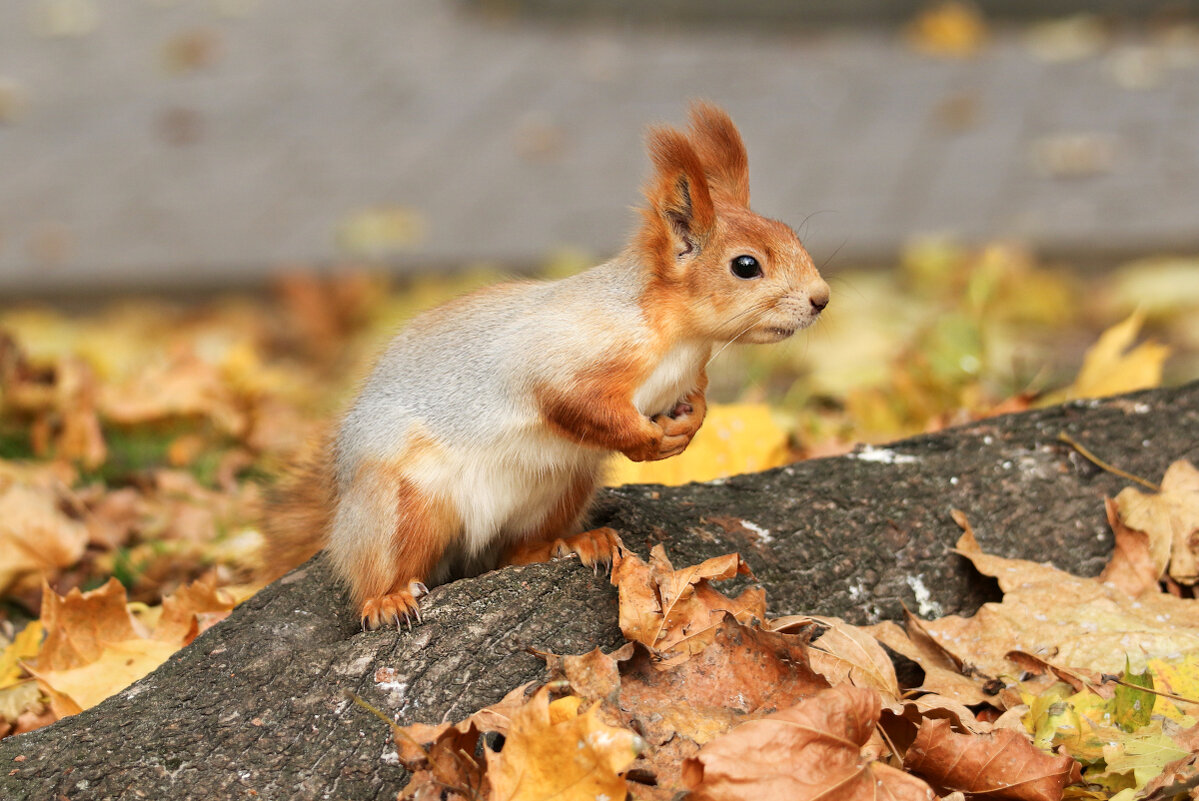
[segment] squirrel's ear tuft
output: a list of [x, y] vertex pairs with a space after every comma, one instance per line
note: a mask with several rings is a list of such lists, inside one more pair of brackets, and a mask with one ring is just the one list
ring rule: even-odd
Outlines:
[[716, 105], [703, 101], [696, 101], [690, 106], [691, 139], [712, 185], [711, 189], [744, 206], [749, 205], [749, 183], [747, 154], [738, 130], [727, 113]]
[[715, 222], [715, 211], [703, 166], [692, 144], [684, 134], [672, 128], [658, 127], [651, 129], [648, 136], [649, 153], [656, 167], [644, 193], [649, 204], [642, 238], [643, 246], [660, 254], [670, 251], [673, 257], [697, 254], [705, 245]]

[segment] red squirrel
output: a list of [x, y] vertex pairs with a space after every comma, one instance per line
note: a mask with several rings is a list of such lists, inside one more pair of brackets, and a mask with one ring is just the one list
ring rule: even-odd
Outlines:
[[611, 562], [621, 543], [611, 528], [578, 533], [608, 456], [617, 451], [636, 461], [667, 459], [685, 450], [705, 418], [706, 366], [715, 346], [733, 342], [774, 343], [811, 324], [829, 302], [829, 288], [792, 228], [749, 210], [747, 155], [738, 130], [723, 109], [703, 102], [691, 105], [689, 130], [651, 127], [647, 144], [653, 164], [639, 226], [624, 250], [612, 260], [569, 278], [546, 282], [522, 281], [489, 287], [419, 315], [392, 340], [322, 456], [283, 487], [266, 521], [266, 563], [277, 576], [323, 548], [359, 610], [364, 629], [419, 619], [418, 599], [431, 585], [505, 565], [576, 553], [588, 566]]

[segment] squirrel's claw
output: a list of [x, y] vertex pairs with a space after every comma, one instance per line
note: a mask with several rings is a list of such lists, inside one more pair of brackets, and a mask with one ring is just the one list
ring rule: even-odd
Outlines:
[[577, 554], [584, 565], [592, 567], [596, 572], [602, 566], [607, 570], [617, 554], [623, 553], [623, 545], [617, 532], [608, 526], [592, 530], [558, 541], [561, 547], [568, 553]]
[[379, 597], [367, 599], [363, 604], [361, 612], [361, 623], [364, 631], [378, 629], [387, 624], [393, 625], [399, 631], [402, 621], [410, 631], [414, 617], [418, 623], [422, 623], [418, 603], [411, 589], [413, 585], [425, 586], [419, 582], [413, 582], [409, 590], [402, 590]]

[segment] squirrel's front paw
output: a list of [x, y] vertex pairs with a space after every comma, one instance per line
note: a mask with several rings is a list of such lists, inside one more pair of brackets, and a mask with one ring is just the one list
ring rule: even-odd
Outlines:
[[[685, 412], [674, 416], [662, 414], [656, 416], [651, 420], [662, 429], [663, 434], [662, 439], [658, 446], [654, 459], [665, 459], [682, 453], [690, 443], [695, 434], [699, 429], [703, 420], [702, 414], [697, 414], [689, 408]], [[681, 404], [676, 408], [676, 412], [685, 405]]]
[[394, 625], [398, 630], [402, 620], [410, 629], [414, 618], [418, 622], [422, 622], [419, 606], [417, 599], [428, 592], [423, 583], [414, 581], [409, 584], [409, 589], [390, 593], [379, 597], [369, 598], [363, 603], [361, 611], [361, 623], [363, 631], [379, 629], [384, 625]]

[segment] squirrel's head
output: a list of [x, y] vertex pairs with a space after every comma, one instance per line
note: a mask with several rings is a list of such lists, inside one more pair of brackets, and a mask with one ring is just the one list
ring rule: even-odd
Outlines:
[[783, 223], [760, 216], [749, 209], [748, 169], [746, 152], [739, 133], [727, 113], [712, 104], [697, 102], [691, 106], [691, 127], [687, 133], [668, 127], [652, 128], [647, 139], [655, 170], [645, 190], [648, 207], [643, 210], [643, 223], [634, 245], [639, 258], [653, 273], [647, 299], [647, 311], [686, 336], [755, 343], [777, 342], [812, 323], [829, 301], [829, 289], [795, 232]]

